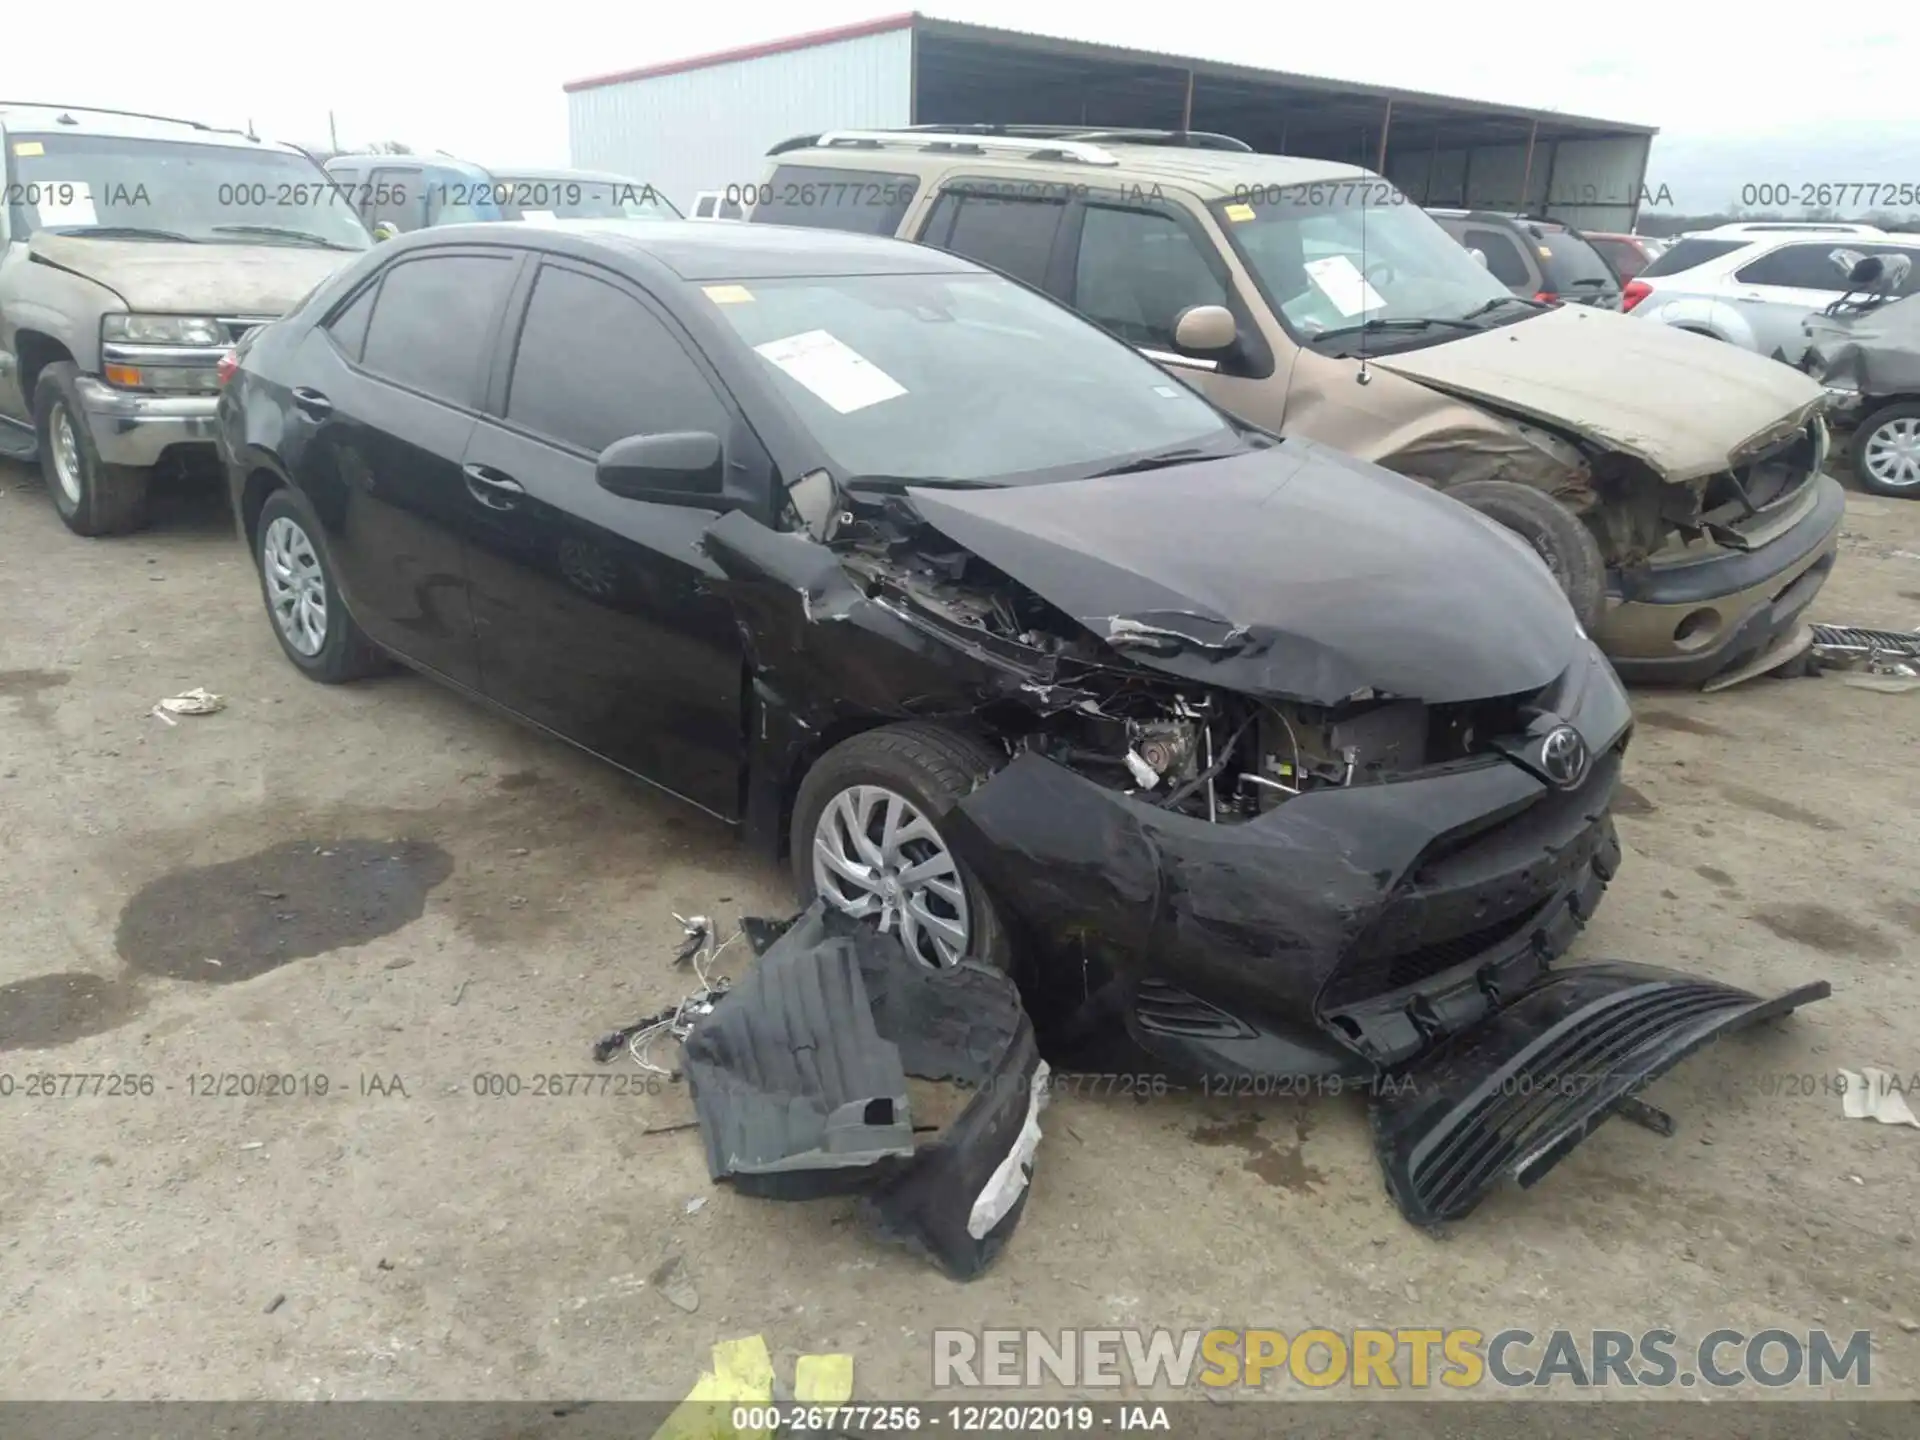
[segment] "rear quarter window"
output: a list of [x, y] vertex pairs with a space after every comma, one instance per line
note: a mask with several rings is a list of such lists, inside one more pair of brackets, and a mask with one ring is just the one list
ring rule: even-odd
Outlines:
[[781, 165], [759, 187], [750, 187], [751, 222], [828, 229], [887, 236], [895, 235], [915, 195], [919, 183], [915, 176], [859, 169]]
[[1745, 248], [1750, 242], [1743, 240], [1682, 239], [1659, 255], [1639, 273], [1641, 279], [1682, 273]]

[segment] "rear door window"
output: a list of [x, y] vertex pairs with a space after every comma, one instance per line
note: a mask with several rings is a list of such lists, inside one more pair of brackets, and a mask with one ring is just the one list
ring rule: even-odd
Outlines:
[[1227, 285], [1191, 232], [1176, 219], [1163, 213], [1090, 205], [1084, 214], [1076, 264], [1072, 303], [1080, 312], [1134, 345], [1176, 351], [1172, 328], [1180, 312], [1194, 305], [1228, 305]]
[[508, 422], [596, 456], [613, 442], [631, 435], [691, 431], [727, 434], [729, 416], [710, 383], [669, 328], [632, 295], [617, 286], [570, 269], [546, 265], [537, 278], [518, 344], [505, 412]]
[[1510, 287], [1531, 287], [1533, 283], [1532, 273], [1516, 238], [1504, 231], [1483, 227], [1466, 227], [1462, 233], [1462, 242], [1468, 250], [1479, 249], [1486, 257], [1488, 270], [1500, 282]]
[[992, 193], [958, 188], [941, 193], [919, 237], [921, 242], [985, 264], [1037, 288], [1044, 284], [1053, 247], [1066, 209], [1065, 201], [1008, 197]]
[[370, 228], [382, 223], [389, 223], [402, 234], [423, 228], [426, 223], [426, 198], [423, 172], [418, 168], [381, 167], [373, 170], [369, 185], [355, 197], [366, 203], [366, 223]]
[[1646, 279], [1680, 274], [1713, 260], [1719, 259], [1749, 246], [1752, 242], [1741, 239], [1717, 240], [1703, 239], [1682, 239], [1653, 259], [1640, 273], [1640, 278]]
[[467, 254], [444, 254], [404, 260], [386, 270], [365, 336], [362, 365], [368, 371], [413, 390], [463, 408], [477, 408], [497, 318], [516, 271], [515, 257]]
[[1575, 296], [1618, 290], [1619, 277], [1605, 259], [1582, 237], [1572, 231], [1547, 229], [1543, 227], [1532, 238], [1548, 288], [1555, 293]]
[[[1856, 255], [1906, 255], [1920, 262], [1920, 249], [1883, 245], [1862, 245], [1841, 236], [1817, 242], [1787, 246], [1761, 257], [1738, 271], [1735, 278], [1742, 284], [1842, 292], [1848, 289], [1847, 271], [1832, 258], [1836, 252], [1850, 252]], [[1911, 269], [1898, 294], [1914, 294], [1915, 277]]]
[[768, 181], [752, 189], [752, 222], [828, 229], [887, 236], [895, 235], [918, 189], [918, 180], [914, 176], [858, 169], [784, 165], [777, 167]]

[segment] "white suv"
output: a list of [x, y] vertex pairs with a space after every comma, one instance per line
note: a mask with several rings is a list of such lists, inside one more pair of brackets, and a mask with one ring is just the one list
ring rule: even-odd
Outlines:
[[1847, 289], [1847, 264], [1834, 261], [1835, 252], [1910, 255], [1916, 262], [1898, 294], [1910, 294], [1920, 282], [1920, 236], [1894, 235], [1863, 225], [1749, 221], [1685, 235], [1624, 286], [1623, 306], [1630, 314], [1723, 340], [1797, 365], [1808, 342], [1801, 326], [1807, 315], [1824, 307]]

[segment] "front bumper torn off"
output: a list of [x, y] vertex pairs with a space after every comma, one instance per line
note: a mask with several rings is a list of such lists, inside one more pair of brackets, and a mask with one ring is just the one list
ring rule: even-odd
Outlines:
[[[973, 961], [935, 972], [912, 960], [897, 940], [815, 903], [771, 943], [745, 978], [719, 999], [685, 1041], [685, 1068], [714, 1179], [763, 1198], [794, 1200], [857, 1192], [881, 1234], [920, 1250], [955, 1279], [974, 1279], [996, 1260], [1025, 1208], [1049, 1074], [1012, 980]], [[952, 1123], [916, 1149], [907, 1076], [952, 1083], [973, 1093]]]
[[1465, 1216], [1505, 1177], [1529, 1188], [1607, 1118], [1635, 1106], [1634, 1094], [1699, 1048], [1736, 1030], [1782, 1015], [1831, 993], [1827, 981], [1813, 981], [1769, 1000], [1728, 985], [1651, 966], [1604, 962], [1559, 970], [1475, 1028], [1384, 1080], [1371, 1102], [1371, 1126], [1389, 1192], [1409, 1221], [1429, 1227]]

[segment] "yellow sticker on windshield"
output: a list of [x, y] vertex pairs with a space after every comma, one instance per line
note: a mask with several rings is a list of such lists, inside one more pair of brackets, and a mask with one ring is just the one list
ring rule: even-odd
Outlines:
[[1224, 213], [1227, 219], [1237, 223], [1255, 220], [1256, 212], [1250, 204], [1236, 202], [1225, 206]]
[[751, 292], [744, 286], [733, 284], [703, 287], [703, 293], [716, 304], [731, 304], [752, 302], [754, 298]]
[[44, 147], [41, 141], [20, 141], [13, 146], [15, 156], [26, 157], [35, 157], [44, 155]]

